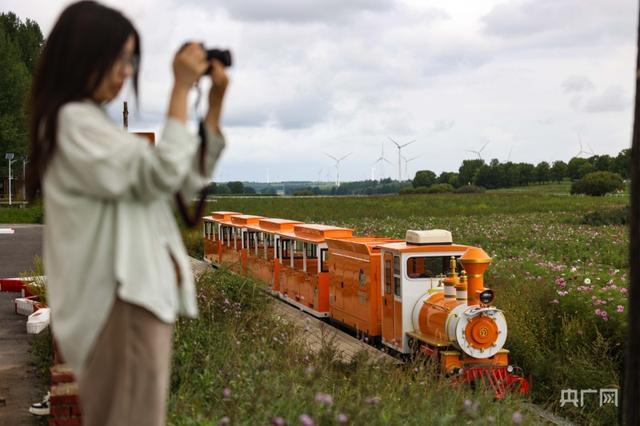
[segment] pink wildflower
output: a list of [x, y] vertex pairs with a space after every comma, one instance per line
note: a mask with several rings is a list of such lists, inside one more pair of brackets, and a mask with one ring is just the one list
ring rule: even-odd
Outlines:
[[622, 305], [617, 305], [616, 311], [620, 313], [624, 312], [624, 306]]
[[381, 401], [381, 398], [377, 396], [372, 396], [374, 397], [368, 397], [365, 399], [365, 403], [371, 405], [379, 405]]
[[338, 423], [341, 424], [347, 424], [348, 422], [348, 417], [347, 415], [343, 413], [339, 413], [337, 417]]
[[274, 426], [284, 426], [286, 423], [284, 419], [281, 417], [278, 416], [271, 418], [271, 424]]
[[558, 304], [560, 303], [558, 299], [553, 299], [553, 300], [549, 302], [552, 304]]
[[309, 415], [305, 414], [301, 414], [298, 418], [298, 419], [303, 426], [314, 426], [315, 424], [315, 422], [313, 420]]
[[322, 404], [331, 405], [333, 402], [332, 396], [328, 394], [319, 392], [315, 394], [315, 401]]
[[521, 424], [522, 422], [522, 415], [520, 411], [514, 411], [512, 415], [512, 422], [515, 424]]

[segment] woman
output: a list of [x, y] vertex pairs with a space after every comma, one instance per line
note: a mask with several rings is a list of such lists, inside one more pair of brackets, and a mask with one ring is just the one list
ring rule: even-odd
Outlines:
[[[173, 61], [174, 82], [162, 137], [154, 149], [147, 141], [127, 133], [110, 121], [102, 106], [115, 98], [128, 78], [132, 78], [136, 96], [140, 39], [131, 22], [117, 11], [91, 1], [80, 1], [64, 10], [46, 41], [32, 89], [31, 118], [31, 157], [30, 194], [42, 187], [45, 214], [44, 257], [52, 319], [52, 329], [62, 356], [71, 365], [79, 382], [80, 399], [84, 424], [125, 424], [129, 425], [164, 424], [170, 364], [171, 329], [178, 314], [195, 317], [197, 310], [192, 272], [171, 209], [171, 200], [177, 191], [190, 198], [206, 185], [225, 143], [218, 126], [227, 80], [223, 66], [217, 61], [208, 62], [201, 45], [189, 44], [178, 52]], [[199, 139], [187, 131], [187, 93], [210, 66], [213, 84], [209, 96], [209, 110], [204, 120], [207, 143], [204, 174], [199, 168]]]

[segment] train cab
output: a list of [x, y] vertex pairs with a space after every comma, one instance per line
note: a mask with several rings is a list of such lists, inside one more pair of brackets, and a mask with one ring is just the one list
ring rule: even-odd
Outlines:
[[230, 249], [230, 233], [231, 217], [243, 214], [242, 213], [226, 211], [213, 211], [210, 216], [204, 216], [203, 221], [204, 245], [204, 260], [216, 266], [220, 266], [224, 257], [223, 253]]
[[317, 317], [329, 317], [329, 272], [327, 264], [328, 238], [338, 238], [351, 237], [354, 232], [350, 229], [332, 226], [313, 224], [302, 224], [294, 226], [293, 232], [279, 232], [278, 258], [280, 262], [279, 281], [279, 296], [289, 303]]
[[[302, 224], [302, 222], [293, 220], [273, 218], [266, 218], [260, 220], [258, 224], [258, 228], [254, 229], [258, 234], [257, 238], [262, 241], [261, 246], [262, 250], [258, 249], [257, 256], [253, 258], [249, 272], [253, 276], [269, 284], [269, 290], [273, 295], [278, 295], [280, 290], [280, 281], [279, 276], [281, 265], [279, 256], [280, 248], [280, 233], [293, 232], [294, 226]], [[254, 253], [256, 252], [254, 247]]]
[[380, 288], [381, 294], [381, 313], [382, 343], [387, 346], [401, 353], [411, 353], [408, 334], [419, 328], [414, 314], [431, 294], [445, 291], [443, 282], [450, 271], [451, 258], [459, 258], [471, 247], [464, 245], [452, 244], [451, 232], [443, 230], [432, 230], [428, 231], [407, 231], [406, 241], [387, 243], [379, 245], [382, 260], [380, 274], [382, 281]]

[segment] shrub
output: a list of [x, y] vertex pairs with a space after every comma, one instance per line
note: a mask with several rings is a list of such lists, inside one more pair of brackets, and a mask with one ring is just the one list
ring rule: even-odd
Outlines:
[[455, 188], [450, 184], [446, 183], [438, 183], [440, 184], [435, 184], [431, 185], [428, 189], [428, 193], [450, 193], [455, 192]]
[[628, 205], [624, 207], [615, 209], [601, 209], [585, 214], [580, 222], [582, 224], [598, 226], [605, 225], [626, 225], [629, 223], [630, 215], [630, 209]]
[[571, 189], [571, 194], [584, 194], [594, 196], [603, 196], [606, 194], [623, 189], [623, 181], [621, 176], [616, 173], [601, 171], [603, 172], [595, 172], [586, 174], [583, 178], [573, 183]]
[[484, 187], [475, 185], [466, 185], [460, 187], [456, 189], [455, 193], [483, 193], [487, 190]]

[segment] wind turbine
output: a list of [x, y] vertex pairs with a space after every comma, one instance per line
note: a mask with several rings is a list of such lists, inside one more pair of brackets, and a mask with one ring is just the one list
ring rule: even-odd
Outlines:
[[478, 159], [480, 159], [482, 160], [481, 154], [485, 147], [488, 145], [489, 141], [487, 141], [480, 149], [476, 151], [477, 150], [469, 150], [467, 149], [466, 151], [474, 153], [478, 155]]
[[[374, 166], [379, 163], [386, 162], [389, 164], [391, 164], [391, 162], [387, 160], [384, 156], [384, 144], [381, 144], [381, 155], [376, 161], [372, 163], [372, 166]], [[384, 173], [383, 164], [381, 164], [381, 174], [380, 172], [381, 178]]]
[[397, 142], [393, 139], [389, 137], [390, 140], [395, 144], [398, 149], [398, 181], [402, 181], [401, 174], [401, 169], [402, 171], [401, 164], [401, 157], [402, 157], [401, 153], [401, 149], [405, 147], [410, 144], [415, 142], [415, 140], [402, 144], [402, 145]]
[[507, 162], [511, 162], [511, 157], [513, 149], [513, 146], [511, 146], [510, 149], [507, 160]]
[[402, 157], [405, 163], [405, 175], [408, 180], [409, 178], [408, 167], [408, 163], [419, 158], [421, 156], [417, 156], [408, 159], [404, 157]]
[[340, 158], [337, 158], [329, 154], [326, 153], [324, 154], [331, 158], [337, 163], [335, 164], [336, 170], [336, 186], [340, 186], [340, 162], [346, 158], [352, 153], [349, 153]]
[[580, 135], [578, 133], [578, 138], [580, 149], [576, 155], [573, 157], [578, 157], [582, 154], [588, 154], [595, 155], [593, 152], [593, 151], [589, 145], [587, 143], [587, 145], [590, 149], [590, 151], [586, 151], [584, 150]]
[[318, 173], [318, 183], [322, 182], [321, 181], [321, 175], [324, 169], [325, 168], [320, 168], [322, 169], [319, 169], [317, 173]]

